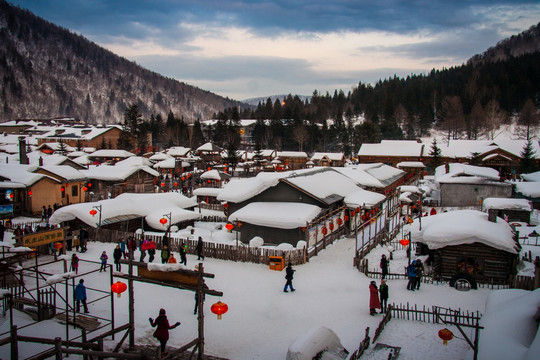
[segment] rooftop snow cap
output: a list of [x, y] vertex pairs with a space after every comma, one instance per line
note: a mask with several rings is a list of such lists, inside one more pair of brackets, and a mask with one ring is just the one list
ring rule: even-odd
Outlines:
[[164, 315], [165, 313], [165, 309], [161, 308], [159, 312], [160, 315]]

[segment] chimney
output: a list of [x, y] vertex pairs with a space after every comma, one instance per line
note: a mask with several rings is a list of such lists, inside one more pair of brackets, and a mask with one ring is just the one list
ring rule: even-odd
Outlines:
[[20, 164], [29, 164], [29, 160], [26, 154], [26, 140], [24, 136], [21, 136], [17, 139], [19, 139], [19, 154]]
[[43, 166], [43, 159], [41, 155], [38, 160], [38, 163], [40, 167]]

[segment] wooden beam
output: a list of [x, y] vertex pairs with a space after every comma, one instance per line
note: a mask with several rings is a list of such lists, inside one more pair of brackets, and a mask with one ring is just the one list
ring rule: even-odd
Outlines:
[[[141, 282], [164, 286], [176, 288], [186, 290], [192, 291], [196, 291], [196, 287], [190, 287], [181, 285], [177, 283], [160, 281], [146, 278], [137, 276], [130, 276], [126, 274], [116, 275], [115, 276], [123, 278], [130, 280], [140, 281]], [[209, 289], [203, 289], [204, 293], [214, 296], [223, 296], [223, 292]]]

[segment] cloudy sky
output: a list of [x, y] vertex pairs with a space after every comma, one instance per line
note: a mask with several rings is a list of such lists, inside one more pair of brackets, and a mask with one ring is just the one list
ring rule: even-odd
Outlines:
[[388, 77], [428, 72], [432, 69], [460, 65], [473, 55], [482, 52], [499, 41], [537, 24], [540, 18], [540, 2], [520, 0], [377, 0], [277, 0], [157, 0], [7, 0], [51, 22], [81, 34], [96, 43], [153, 71], [215, 93], [239, 100], [255, 97], [285, 94], [311, 95], [315, 89], [323, 93], [341, 89], [346, 92], [359, 83], [372, 83]]

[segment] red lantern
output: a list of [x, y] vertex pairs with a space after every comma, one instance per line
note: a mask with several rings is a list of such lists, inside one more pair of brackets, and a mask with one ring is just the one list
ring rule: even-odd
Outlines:
[[164, 183], [163, 181], [161, 184], [161, 187], [165, 187], [166, 185], [165, 181]]
[[376, 207], [374, 208], [375, 212], [378, 212], [379, 208], [378, 210], [378, 207]]
[[301, 229], [304, 233], [306, 229], [306, 227], [301, 227]]
[[338, 225], [342, 225], [343, 221], [341, 218], [338, 218], [337, 221]]
[[330, 231], [333, 231], [334, 229], [334, 224], [332, 223], [330, 223], [329, 226]]
[[162, 225], [165, 226], [165, 224], [169, 221], [165, 218], [162, 218], [159, 220]]
[[357, 207], [356, 210], [356, 212], [360, 212], [360, 207]]
[[344, 216], [344, 221], [348, 221], [349, 220], [349, 216], [347, 215]]
[[406, 246], [411, 242], [407, 239], [402, 239], [401, 241], [400, 239], [400, 244], [404, 246]]
[[185, 177], [181, 177], [181, 180], [184, 181], [185, 179]]
[[97, 210], [95, 209], [93, 209], [89, 211], [89, 214], [93, 216], [95, 216], [97, 214]]
[[32, 197], [30, 196], [32, 196], [32, 192], [30, 189], [28, 192], [28, 196]]
[[59, 250], [63, 247], [63, 244], [61, 242], [57, 242], [53, 244], [54, 249], [58, 251]]
[[365, 221], [367, 218], [367, 217], [366, 214], [362, 215], [361, 219], [363, 220], [361, 221]]
[[227, 208], [230, 206], [228, 205], [230, 204], [226, 203], [222, 205], [225, 207], [223, 208]]
[[121, 293], [122, 293], [127, 290], [127, 285], [124, 283], [119, 281], [111, 285], [111, 291], [117, 294], [118, 297], [121, 297]]
[[220, 301], [218, 301], [218, 302], [212, 305], [211, 308], [212, 313], [216, 314], [217, 315], [217, 319], [220, 320], [222, 318], [222, 314], [225, 314], [228, 310], [228, 305]]
[[233, 224], [229, 222], [229, 223], [226, 224], [225, 227], [228, 231], [233, 231], [231, 230], [235, 227], [234, 226]]
[[454, 335], [453, 334], [449, 329], [445, 328], [440, 330], [439, 329], [438, 336], [443, 340], [443, 344], [446, 345], [447, 345], [448, 341], [453, 339]]
[[403, 204], [399, 204], [399, 207], [402, 208], [403, 208]]
[[83, 185], [82, 190], [86, 192], [88, 189], [85, 185], [84, 187]]
[[375, 210], [373, 209], [371, 209], [370, 214], [373, 215], [375, 214]]
[[351, 217], [354, 217], [355, 215], [355, 211], [353, 210], [350, 211]]
[[174, 182], [174, 186], [177, 187], [178, 186], [178, 182]]
[[323, 227], [322, 230], [321, 229], [323, 235], [326, 235], [328, 231], [329, 230], [325, 227]]

